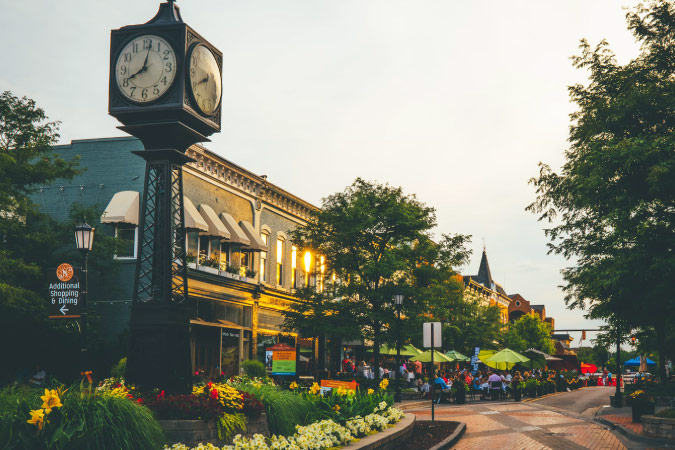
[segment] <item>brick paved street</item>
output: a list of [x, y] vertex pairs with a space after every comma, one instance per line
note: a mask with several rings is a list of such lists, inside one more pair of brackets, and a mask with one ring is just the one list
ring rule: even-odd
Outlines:
[[[436, 405], [436, 419], [461, 421], [467, 424], [466, 433], [452, 449], [465, 450], [475, 449], [479, 450], [500, 449], [518, 450], [533, 449], [562, 449], [566, 450], [589, 449], [625, 449], [624, 445], [608, 430], [599, 425], [573, 417], [537, 407], [534, 403], [485, 403], [458, 406], [450, 405]], [[411, 406], [413, 409], [406, 410], [415, 414], [419, 420], [430, 420], [431, 414], [430, 407]]]

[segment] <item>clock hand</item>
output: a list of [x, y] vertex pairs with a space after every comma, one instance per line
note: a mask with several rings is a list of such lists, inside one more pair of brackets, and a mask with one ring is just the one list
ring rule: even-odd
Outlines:
[[149, 47], [143, 65], [143, 69], [145, 69], [147, 68], [147, 64], [151, 47]]

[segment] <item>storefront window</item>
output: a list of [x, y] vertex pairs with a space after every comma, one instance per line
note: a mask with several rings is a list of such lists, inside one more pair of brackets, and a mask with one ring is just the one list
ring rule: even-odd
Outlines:
[[187, 262], [196, 262], [198, 254], [199, 246], [199, 236], [198, 232], [194, 231], [187, 232], [186, 246]]
[[221, 333], [222, 339], [222, 346], [220, 363], [222, 372], [224, 372], [224, 376], [229, 377], [239, 375], [238, 371], [239, 367], [239, 350], [240, 330], [226, 329], [222, 329]]
[[283, 285], [283, 263], [284, 243], [284, 239], [277, 239], [276, 252], [276, 285]]

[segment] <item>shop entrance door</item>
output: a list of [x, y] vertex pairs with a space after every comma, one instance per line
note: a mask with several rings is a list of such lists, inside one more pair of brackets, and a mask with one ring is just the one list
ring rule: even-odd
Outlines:
[[192, 336], [194, 361], [193, 372], [209, 379], [214, 379], [220, 375], [220, 360], [219, 356], [220, 346], [220, 338], [219, 334], [220, 328], [207, 326], [198, 326], [192, 325]]
[[222, 345], [220, 360], [221, 369], [225, 377], [238, 376], [239, 374], [240, 348], [241, 330], [223, 328], [221, 329]]

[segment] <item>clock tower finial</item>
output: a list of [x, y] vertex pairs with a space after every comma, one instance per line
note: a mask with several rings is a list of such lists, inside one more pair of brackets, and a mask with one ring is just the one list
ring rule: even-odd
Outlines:
[[167, 0], [166, 3], [161, 3], [158, 11], [156, 15], [149, 21], [145, 24], [165, 23], [178, 22], [183, 22], [180, 14], [180, 10], [179, 6], [174, 2], [177, 0]]

